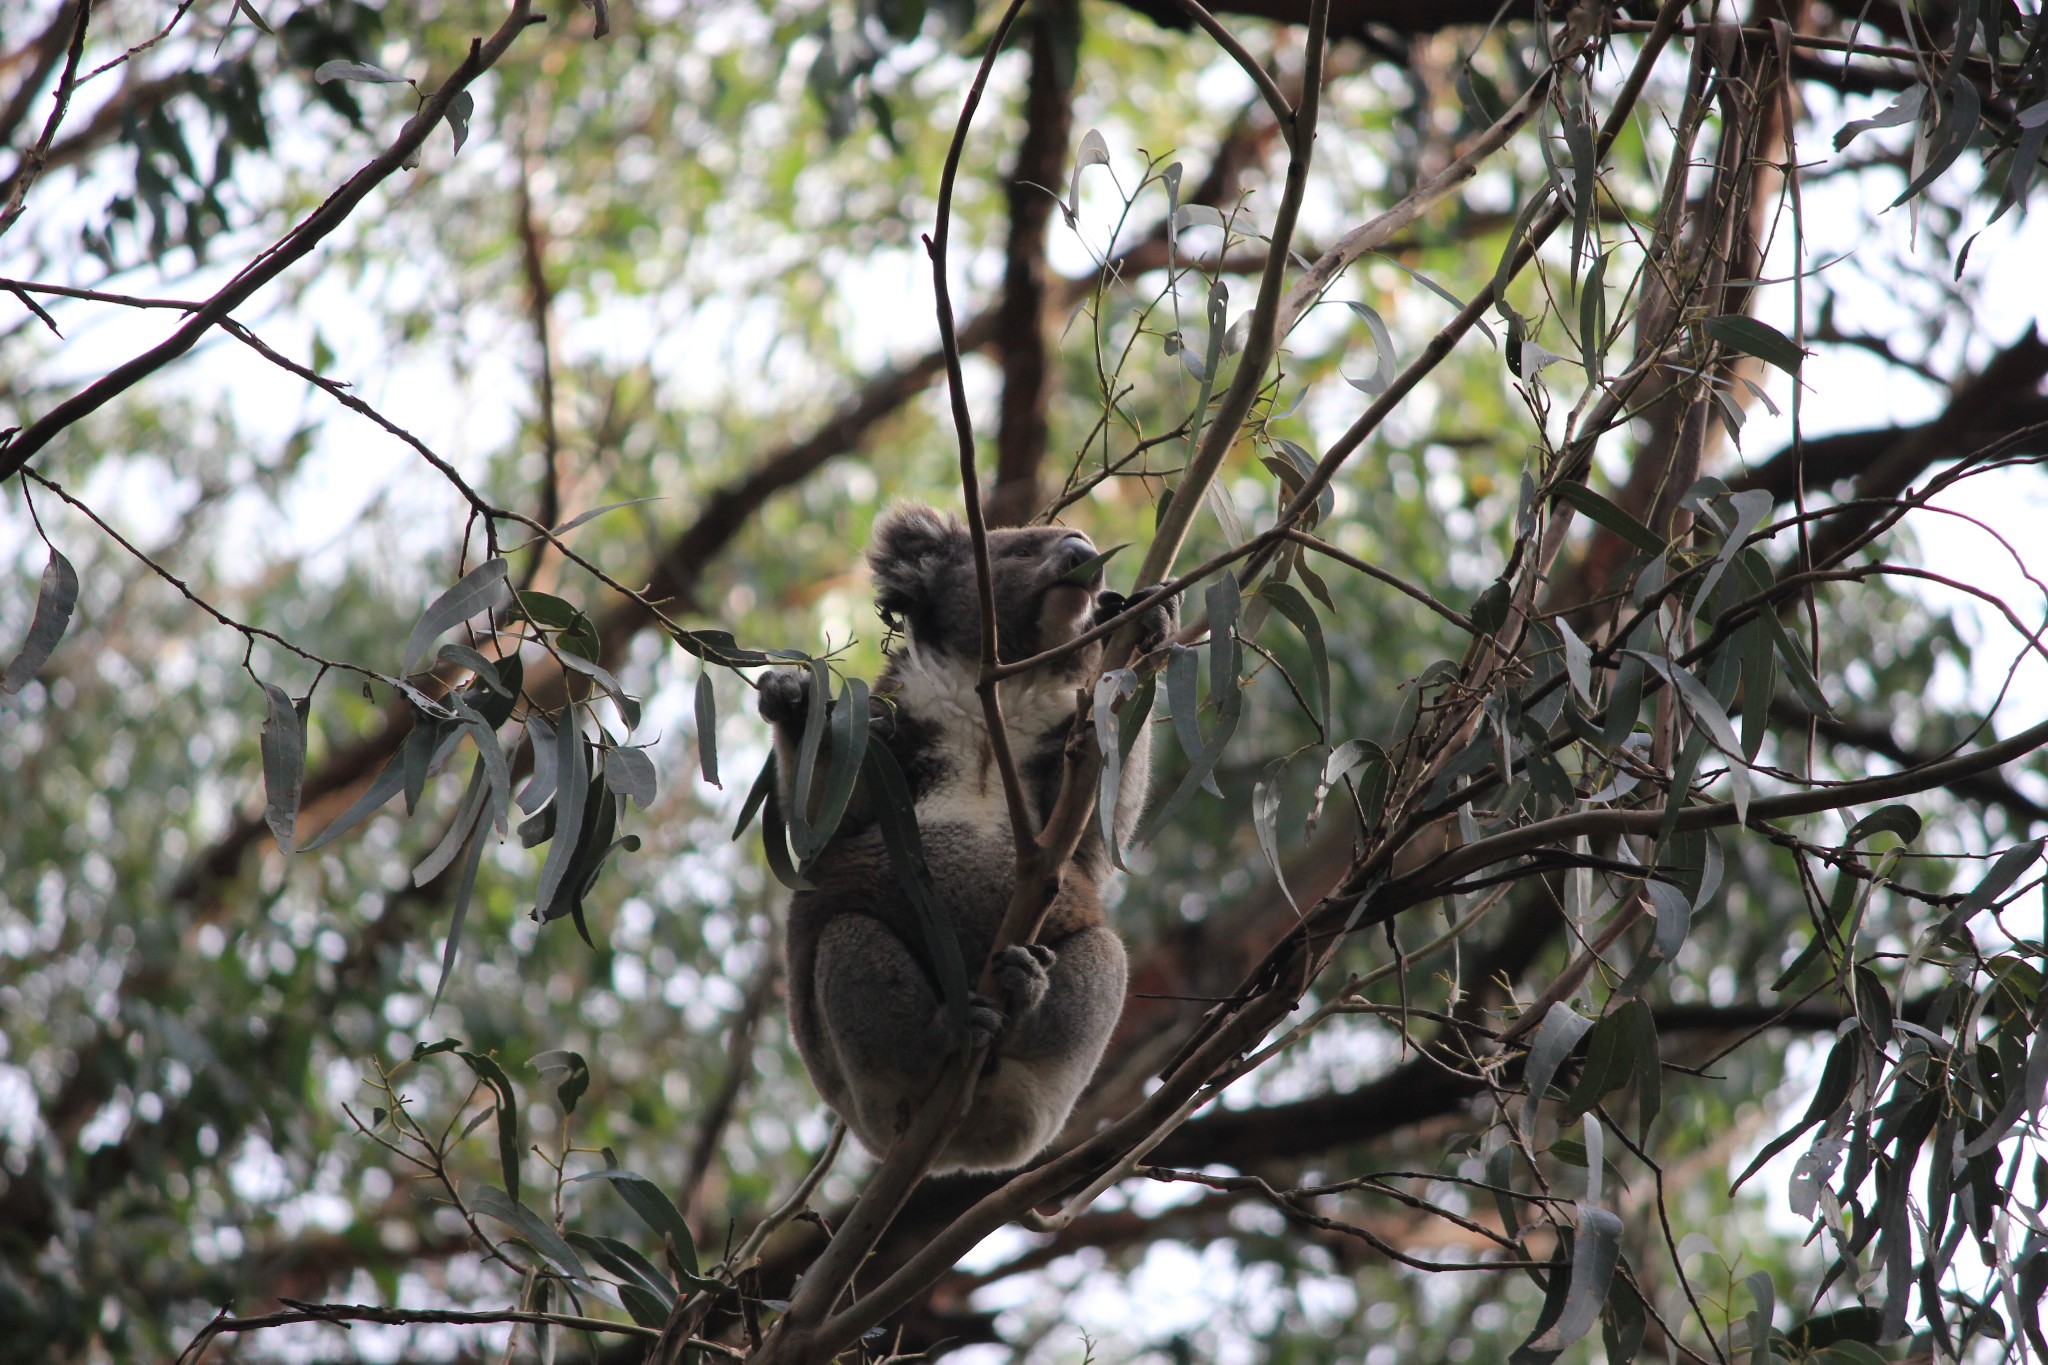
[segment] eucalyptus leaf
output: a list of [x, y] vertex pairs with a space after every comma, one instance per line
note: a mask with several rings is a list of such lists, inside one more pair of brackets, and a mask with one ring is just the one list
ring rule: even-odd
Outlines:
[[502, 608], [512, 601], [506, 562], [503, 558], [493, 558], [478, 566], [432, 602], [411, 629], [401, 654], [401, 673], [413, 674], [424, 660], [435, 640], [448, 630], [484, 612]]
[[52, 547], [41, 578], [37, 603], [28, 633], [22, 647], [0, 672], [0, 694], [17, 694], [48, 660], [67, 629], [78, 596], [79, 580], [70, 562]]

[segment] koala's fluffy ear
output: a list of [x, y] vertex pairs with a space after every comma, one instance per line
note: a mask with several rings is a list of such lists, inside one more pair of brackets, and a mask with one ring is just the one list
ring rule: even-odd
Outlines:
[[867, 557], [876, 582], [876, 604], [886, 620], [893, 624], [902, 617], [915, 616], [930, 596], [932, 580], [956, 557], [968, 534], [961, 524], [924, 505], [907, 504], [891, 510], [876, 524]]

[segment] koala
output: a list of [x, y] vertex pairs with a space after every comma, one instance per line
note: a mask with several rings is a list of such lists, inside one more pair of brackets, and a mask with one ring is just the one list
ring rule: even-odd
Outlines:
[[[911, 790], [929, 871], [971, 974], [986, 959], [1013, 890], [1015, 852], [1008, 812], [977, 692], [980, 617], [977, 578], [968, 529], [924, 506], [903, 506], [884, 516], [868, 550], [879, 614], [895, 636], [873, 690], [869, 742], [886, 744]], [[869, 1150], [882, 1154], [929, 1093], [936, 1071], [961, 1046], [874, 817], [871, 795], [858, 786], [840, 825], [791, 901], [786, 952], [792, 1028], [799, 1052], [819, 1092]], [[1007, 948], [995, 960], [996, 998], [973, 997], [967, 1027], [991, 1043], [972, 1105], [931, 1167], [934, 1172], [1015, 1170], [1052, 1142], [1098, 1062], [1123, 1006], [1126, 976], [1125, 950], [1104, 917], [1103, 894], [1112, 866], [1096, 820], [1091, 822], [1047, 915], [1039, 943]], [[1123, 608], [1122, 596], [1062, 578], [1097, 553], [1087, 537], [1063, 527], [1029, 527], [989, 532], [1000, 655], [1007, 662], [1058, 646]], [[1033, 818], [1042, 825], [1056, 798], [1078, 690], [1090, 687], [1102, 667], [1100, 643], [999, 685], [1006, 729]], [[773, 729], [786, 810], [809, 702], [809, 675], [781, 670], [760, 680], [758, 710]], [[1119, 840], [1129, 838], [1150, 785], [1148, 737], [1141, 732], [1124, 766], [1116, 821]], [[1156, 647], [1172, 626], [1173, 608], [1162, 605], [1142, 619], [1144, 644]]]

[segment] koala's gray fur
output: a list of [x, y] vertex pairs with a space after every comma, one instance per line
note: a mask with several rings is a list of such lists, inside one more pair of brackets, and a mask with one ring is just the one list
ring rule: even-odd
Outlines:
[[[868, 552], [882, 618], [902, 635], [874, 689], [870, 742], [886, 743], [910, 785], [932, 880], [952, 921], [970, 974], [986, 956], [1012, 893], [1015, 845], [976, 690], [979, 661], [978, 592], [969, 532], [928, 508], [906, 505], [880, 521]], [[819, 1092], [869, 1149], [881, 1154], [925, 1098], [938, 1067], [959, 1045], [864, 791], [857, 790], [838, 831], [792, 900], [786, 951], [792, 1027], [800, 1053]], [[971, 1108], [933, 1164], [933, 1172], [1013, 1170], [1051, 1142], [1096, 1066], [1122, 1008], [1126, 973], [1124, 947], [1103, 919], [1102, 892], [1112, 865], [1093, 821], [1047, 916], [1040, 943], [1007, 949], [996, 961], [999, 999], [973, 998], [968, 1027], [994, 1039]], [[1002, 659], [1025, 658], [1068, 640], [1122, 606], [1115, 594], [1057, 581], [1096, 552], [1085, 536], [1063, 528], [996, 529], [988, 535]], [[1089, 686], [1101, 669], [1099, 643], [1000, 685], [1005, 725], [1027, 795], [1041, 824], [1056, 798], [1077, 689]], [[785, 803], [808, 708], [808, 675], [782, 671], [762, 678], [758, 709], [774, 729]], [[1144, 803], [1149, 779], [1149, 739], [1142, 730], [1124, 767], [1117, 814], [1118, 836], [1127, 839]], [[1173, 616], [1162, 607], [1145, 622], [1150, 644], [1163, 637]]]

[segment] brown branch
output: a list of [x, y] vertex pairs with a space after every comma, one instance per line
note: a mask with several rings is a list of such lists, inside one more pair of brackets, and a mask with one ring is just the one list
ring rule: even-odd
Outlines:
[[0, 235], [4, 235], [20, 217], [25, 208], [26, 195], [48, 165], [53, 139], [68, 111], [77, 82], [77, 70], [81, 59], [91, 12], [90, 0], [72, 0], [72, 30], [51, 112], [35, 145], [22, 155], [9, 179], [8, 196], [4, 207], [0, 207]]
[[[522, 262], [527, 288], [528, 315], [535, 337], [538, 418], [542, 441], [543, 470], [536, 519], [550, 528], [562, 520], [559, 463], [560, 449], [551, 318], [554, 292], [546, 274], [546, 238], [535, 214], [529, 162], [522, 157], [517, 184], [517, 226], [522, 248]], [[545, 557], [543, 552], [537, 552], [527, 574], [529, 584]]]
[[35, 95], [41, 91], [67, 50], [67, 36], [78, 28], [77, 9], [85, 0], [68, 0], [57, 12], [42, 32], [8, 59], [9, 65], [32, 53], [33, 61], [4, 107], [0, 107], [0, 145], [11, 145], [15, 132], [26, 117]]
[[[474, 1312], [451, 1310], [385, 1308], [371, 1305], [305, 1305], [245, 1319], [220, 1315], [209, 1322], [179, 1356], [179, 1365], [197, 1365], [213, 1338], [225, 1334], [258, 1331], [281, 1326], [312, 1322], [343, 1326], [355, 1322], [395, 1325], [490, 1325], [507, 1323], [558, 1326], [571, 1329], [652, 1338], [657, 1331], [637, 1324], [574, 1315], [506, 1310]], [[738, 1359], [739, 1353], [717, 1343], [694, 1341], [691, 1345]]]
[[997, 466], [985, 509], [989, 526], [1023, 524], [1037, 511], [1041, 499], [1040, 470], [1048, 445], [1048, 410], [1052, 378], [1047, 242], [1056, 188], [1068, 158], [1076, 43], [1081, 22], [1077, 0], [1044, 0], [1034, 7], [1030, 28], [1031, 67], [1024, 100], [1025, 129], [1006, 190], [1009, 227], [1003, 292], [997, 311], [1003, 379], [996, 446]]

